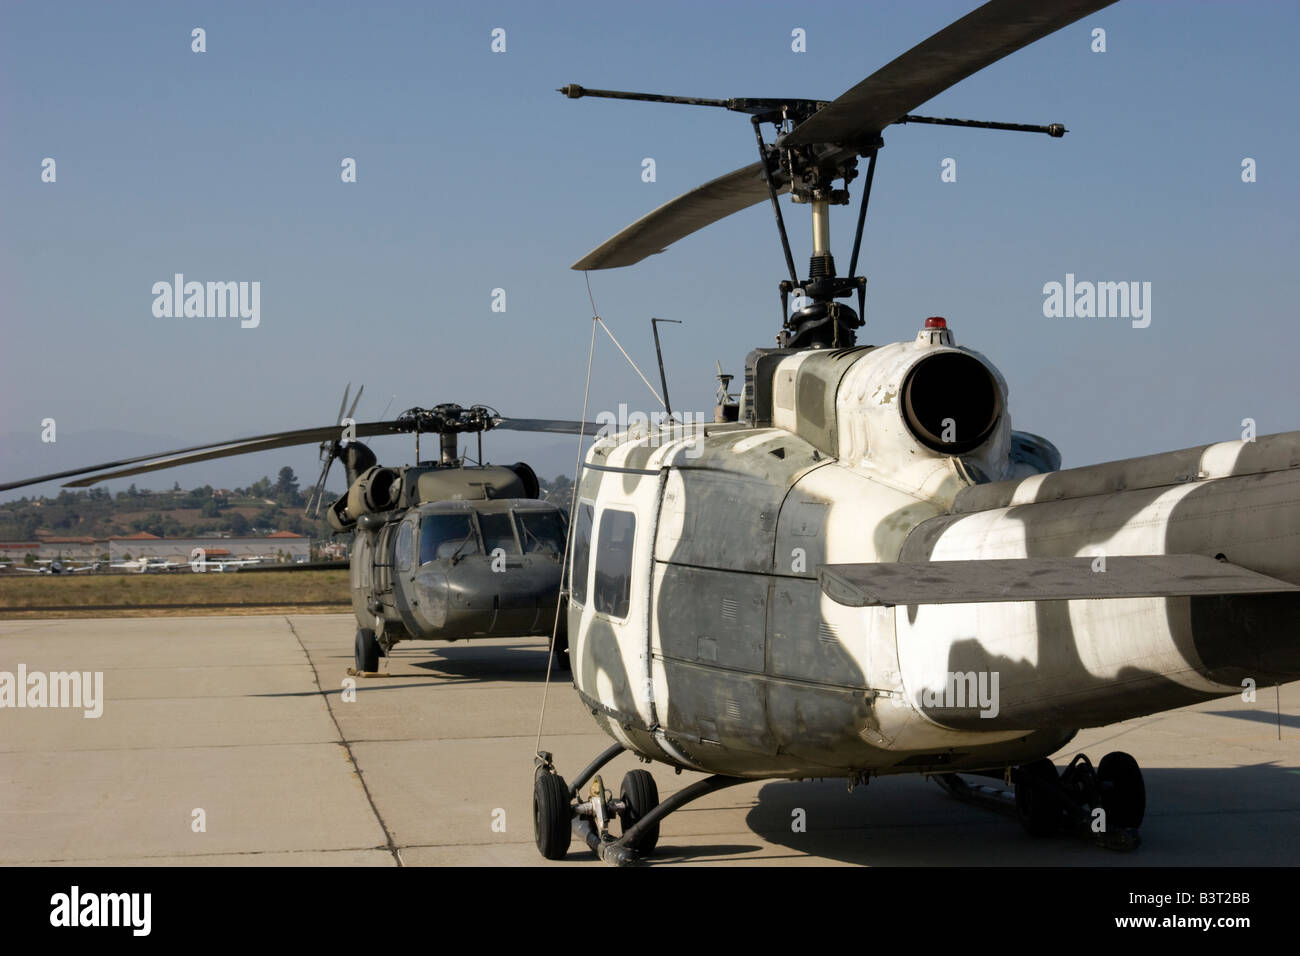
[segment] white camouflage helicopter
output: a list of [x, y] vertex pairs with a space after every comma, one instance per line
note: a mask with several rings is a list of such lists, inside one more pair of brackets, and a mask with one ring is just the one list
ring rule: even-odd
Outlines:
[[[631, 863], [654, 851], [663, 817], [706, 793], [756, 778], [847, 778], [851, 784], [885, 774], [928, 773], [962, 798], [1007, 803], [1009, 797], [960, 777], [972, 773], [1014, 782], [1014, 805], [1031, 834], [1073, 829], [1113, 849], [1133, 848], [1146, 806], [1141, 770], [1128, 753], [1076, 757], [1062, 773], [1049, 760], [1077, 731], [1242, 692], [1243, 682], [1280, 683], [1300, 679], [1300, 431], [1064, 470], [1050, 441], [1012, 429], [1004, 378], [987, 358], [958, 343], [942, 317], [927, 318], [913, 340], [876, 347], [855, 345], [865, 281], [853, 276], [881, 130], [900, 122], [930, 122], [1063, 134], [1065, 128], [935, 119], [907, 112], [970, 74], [1108, 4], [1106, 0], [993, 0], [916, 46], [832, 102], [789, 100], [704, 100], [564, 88], [563, 93], [722, 106], [753, 114], [761, 159], [666, 203], [576, 263], [581, 270], [630, 265], [732, 212], [771, 199], [791, 273], [781, 297], [799, 290], [810, 303], [788, 316], [777, 347], [748, 354], [741, 398], [700, 434], [677, 425], [643, 426], [597, 441], [587, 454], [572, 508], [567, 620], [574, 687], [613, 744], [567, 783], [548, 752], [539, 751], [534, 779], [535, 838], [544, 858], [562, 858], [574, 832], [606, 862]], [[829, 247], [829, 207], [846, 203], [859, 156], [869, 161], [849, 276], [838, 277]], [[625, 750], [649, 761], [709, 774], [661, 803], [651, 773], [634, 769], [613, 791], [598, 771]], [[777, 198], [787, 190], [812, 209], [813, 253], [808, 278], [796, 276]], [[776, 125], [775, 142], [763, 142], [760, 123]], [[858, 311], [840, 301], [857, 293]]]

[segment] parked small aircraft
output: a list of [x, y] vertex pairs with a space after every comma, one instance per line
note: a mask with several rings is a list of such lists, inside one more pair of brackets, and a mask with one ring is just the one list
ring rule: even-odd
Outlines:
[[100, 565], [97, 561], [90, 564], [76, 566], [65, 563], [61, 557], [55, 559], [38, 559], [36, 563], [42, 567], [32, 568], [15, 565], [9, 565], [14, 570], [31, 573], [48, 574], [68, 574], [98, 570]]

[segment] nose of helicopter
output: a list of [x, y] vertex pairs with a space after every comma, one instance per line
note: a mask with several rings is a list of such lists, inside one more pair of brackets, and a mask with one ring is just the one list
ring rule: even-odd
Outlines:
[[526, 557], [495, 568], [490, 557], [460, 561], [453, 566], [425, 565], [416, 576], [415, 592], [418, 603], [412, 610], [433, 628], [480, 633], [513, 634], [525, 635], [550, 631], [557, 600], [561, 569], [557, 560]]

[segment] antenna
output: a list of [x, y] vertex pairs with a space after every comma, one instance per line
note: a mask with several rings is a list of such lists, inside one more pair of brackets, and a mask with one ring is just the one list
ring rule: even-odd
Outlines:
[[651, 322], [660, 374], [663, 398], [668, 417], [672, 421], [673, 415], [669, 398], [659, 336], [657, 329], [657, 324], [662, 322], [676, 324], [682, 324], [681, 320], [673, 320], [657, 318], [652, 318]]

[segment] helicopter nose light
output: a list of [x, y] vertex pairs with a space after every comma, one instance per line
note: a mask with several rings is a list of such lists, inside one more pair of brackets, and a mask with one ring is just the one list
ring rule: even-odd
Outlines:
[[947, 329], [947, 323], [945, 318], [936, 316], [925, 318], [924, 328], [929, 329]]

